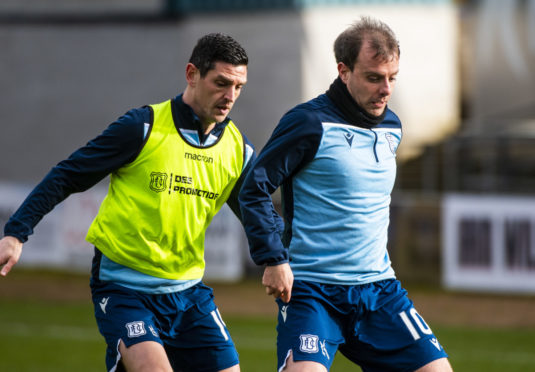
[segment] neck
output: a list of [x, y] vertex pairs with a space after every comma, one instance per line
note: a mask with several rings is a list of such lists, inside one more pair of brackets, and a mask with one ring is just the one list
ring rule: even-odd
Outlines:
[[213, 122], [211, 123], [203, 123], [201, 120], [201, 125], [203, 133], [206, 135], [210, 133], [215, 126], [217, 124]]
[[199, 120], [203, 134], [209, 134], [211, 130], [215, 127], [216, 123], [212, 120], [208, 120], [204, 119], [200, 113], [201, 111], [195, 103], [195, 100], [193, 99], [193, 95], [187, 86], [182, 96], [183, 102], [189, 106], [192, 110]]

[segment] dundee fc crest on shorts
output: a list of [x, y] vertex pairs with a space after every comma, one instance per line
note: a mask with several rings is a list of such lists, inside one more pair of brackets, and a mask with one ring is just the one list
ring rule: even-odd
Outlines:
[[304, 335], [300, 335], [300, 349], [302, 352], [311, 353], [316, 353], [319, 351], [318, 347], [318, 343], [319, 339], [317, 335], [303, 334]]
[[136, 322], [132, 322], [125, 325], [128, 331], [128, 337], [131, 338], [142, 336], [146, 334], [145, 325], [143, 321], [134, 321]]

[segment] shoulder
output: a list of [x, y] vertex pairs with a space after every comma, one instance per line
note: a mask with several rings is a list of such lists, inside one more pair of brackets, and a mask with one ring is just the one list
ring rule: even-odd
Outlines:
[[118, 118], [117, 122], [127, 124], [135, 124], [150, 123], [152, 120], [152, 108], [149, 106], [144, 106], [140, 107], [131, 109]]
[[254, 146], [250, 140], [242, 133], [244, 144], [247, 147], [249, 147], [254, 150]]
[[329, 99], [323, 94], [315, 98], [300, 104], [288, 111], [282, 118], [279, 124], [280, 129], [290, 129], [299, 130], [303, 135], [308, 134], [321, 134], [323, 130], [322, 127], [322, 123], [325, 122], [335, 121], [337, 116]]
[[243, 138], [244, 146], [244, 169], [251, 163], [256, 159], [256, 154], [254, 146], [245, 135], [242, 134]]
[[326, 94], [321, 94], [315, 98], [296, 106], [293, 110], [301, 113], [307, 117], [307, 118], [322, 121], [333, 120], [333, 116], [334, 117], [340, 116], [334, 105], [331, 101]]
[[109, 127], [117, 131], [130, 131], [134, 127], [142, 127], [146, 124], [152, 124], [152, 111], [149, 106], [143, 106], [143, 107], [131, 109], [117, 118]]
[[243, 142], [244, 147], [248, 147], [253, 149], [255, 148], [243, 132], [229, 116], [224, 123], [217, 124], [216, 128], [212, 131], [212, 135], [219, 137], [226, 131], [230, 131], [233, 132], [235, 137], [239, 138], [240, 142]]
[[134, 140], [143, 139], [149, 128], [152, 124], [152, 109], [148, 106], [143, 106], [143, 107], [131, 109], [119, 117], [113, 122], [109, 126], [104, 133], [115, 137], [124, 138], [131, 138]]

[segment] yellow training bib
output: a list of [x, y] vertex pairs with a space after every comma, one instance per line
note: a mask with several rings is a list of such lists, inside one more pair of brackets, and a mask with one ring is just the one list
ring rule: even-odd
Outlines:
[[154, 122], [145, 145], [136, 159], [112, 174], [108, 193], [101, 206], [98, 214], [90, 227], [86, 239], [97, 247], [106, 256], [113, 261], [146, 274], [161, 278], [186, 280], [203, 278], [204, 270], [204, 242], [205, 232], [212, 219], [226, 201], [242, 171], [245, 151], [243, 137], [235, 125], [230, 121], [218, 141], [210, 147], [199, 147], [189, 144], [177, 130], [173, 118], [170, 100], [153, 106]]

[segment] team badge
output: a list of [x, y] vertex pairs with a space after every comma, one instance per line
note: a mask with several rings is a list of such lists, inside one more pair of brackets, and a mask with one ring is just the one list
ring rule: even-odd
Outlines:
[[300, 349], [302, 352], [311, 353], [316, 353], [319, 351], [318, 344], [319, 339], [317, 335], [303, 334], [304, 335], [300, 335]]
[[137, 321], [129, 323], [125, 325], [127, 329], [128, 333], [128, 337], [131, 338], [142, 336], [146, 334], [146, 332], [145, 325], [143, 321]]
[[168, 176], [166, 173], [156, 172], [152, 172], [151, 174], [150, 189], [157, 192], [161, 192], [165, 190], [167, 185], [167, 180]]
[[397, 147], [396, 148], [395, 140], [391, 133], [385, 133], [385, 137], [389, 145], [391, 152], [395, 155]]

